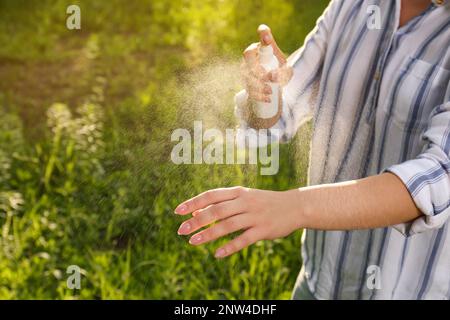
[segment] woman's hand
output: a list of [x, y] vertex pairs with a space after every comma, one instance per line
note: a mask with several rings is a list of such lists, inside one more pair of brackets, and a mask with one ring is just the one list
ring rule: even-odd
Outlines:
[[184, 215], [191, 213], [193, 217], [183, 223], [178, 230], [179, 235], [188, 235], [214, 223], [215, 224], [195, 234], [190, 238], [189, 243], [193, 245], [200, 245], [217, 239], [237, 231], [244, 230], [240, 235], [216, 251], [215, 257], [220, 258], [231, 255], [260, 240], [284, 237], [296, 230], [300, 225], [293, 206], [290, 192], [281, 192], [269, 191], [239, 187], [232, 187], [207, 191], [179, 205], [175, 210], [175, 214]]
[[[244, 59], [242, 66], [242, 76], [246, 90], [249, 96], [253, 101], [270, 102], [271, 88], [267, 83], [269, 81], [278, 83], [283, 86], [288, 83], [292, 76], [293, 72], [292, 67], [287, 66], [287, 61], [285, 56], [276, 43], [268, 26], [264, 25], [260, 25], [258, 29], [260, 40], [260, 42], [251, 44], [243, 53]], [[266, 72], [259, 62], [259, 47], [262, 45], [271, 45], [280, 65], [279, 69], [270, 72]]]
[[226, 257], [260, 240], [284, 237], [297, 229], [304, 228], [323, 230], [354, 230], [378, 228], [397, 225], [401, 223], [410, 222], [424, 215], [416, 206], [406, 186], [395, 174], [387, 173], [378, 175], [356, 180], [330, 184], [305, 187], [282, 192], [267, 191], [240, 187], [210, 190], [182, 203], [175, 209], [175, 213], [182, 215], [192, 213], [193, 217], [182, 224], [178, 232], [182, 235], [187, 235], [213, 223], [215, 224], [191, 237], [190, 243], [194, 245], [206, 243], [237, 231], [244, 230], [243, 233], [216, 251], [216, 257]]

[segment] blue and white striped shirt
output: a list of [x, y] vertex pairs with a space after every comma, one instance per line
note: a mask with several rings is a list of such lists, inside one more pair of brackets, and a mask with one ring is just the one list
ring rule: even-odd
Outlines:
[[[303, 269], [309, 289], [317, 299], [450, 299], [450, 230], [448, 224], [450, 210], [450, 1], [434, 1], [426, 11], [399, 28], [400, 1], [380, 0], [333, 0], [299, 50], [288, 59], [294, 70], [294, 77], [283, 90], [283, 113], [272, 134], [282, 141], [290, 139], [301, 125], [313, 117], [314, 125], [310, 159], [309, 184], [319, 184], [356, 179], [388, 171], [394, 173], [404, 182], [417, 206], [425, 215], [412, 222], [386, 228], [351, 231], [334, 231], [306, 230], [302, 241]], [[369, 266], [378, 266], [381, 288], [371, 290], [367, 284]], [[373, 5], [379, 6], [381, 28], [369, 28]]]

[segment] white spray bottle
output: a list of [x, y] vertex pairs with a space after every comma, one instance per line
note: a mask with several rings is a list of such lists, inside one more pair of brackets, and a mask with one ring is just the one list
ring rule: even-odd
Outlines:
[[[271, 102], [256, 102], [254, 112], [258, 118], [265, 119], [269, 119], [274, 117], [278, 114], [279, 104], [280, 84], [273, 82], [269, 82], [268, 84], [271, 88], [272, 92], [270, 96]], [[278, 60], [274, 54], [273, 49], [271, 45], [266, 45], [268, 46], [261, 45], [259, 52], [259, 59], [260, 65], [264, 68], [266, 72], [270, 72], [279, 68], [279, 64]]]

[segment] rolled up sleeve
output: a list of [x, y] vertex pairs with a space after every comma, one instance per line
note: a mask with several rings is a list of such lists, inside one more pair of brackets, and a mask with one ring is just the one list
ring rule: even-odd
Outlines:
[[[425, 151], [416, 158], [397, 165], [391, 166], [385, 170], [394, 174], [400, 178], [407, 188], [418, 209], [424, 214], [412, 222], [396, 225], [395, 228], [407, 236], [423, 232], [441, 227], [449, 218], [450, 214], [450, 104], [447, 94], [446, 102], [434, 109], [429, 119], [428, 125], [423, 137], [426, 142], [426, 146]], [[450, 92], [450, 85], [447, 91]]]

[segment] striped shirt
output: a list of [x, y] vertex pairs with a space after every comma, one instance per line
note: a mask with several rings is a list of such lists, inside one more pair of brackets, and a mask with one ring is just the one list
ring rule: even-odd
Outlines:
[[[293, 137], [300, 126], [312, 117], [314, 128], [311, 146], [309, 173], [309, 183], [313, 185], [356, 179], [388, 171], [396, 175], [403, 181], [423, 216], [411, 222], [385, 228], [350, 231], [305, 230], [302, 240], [303, 272], [310, 290], [317, 299], [450, 299], [450, 229], [448, 225], [450, 210], [450, 1], [434, 0], [425, 12], [399, 27], [401, 0], [333, 0], [306, 39], [304, 45], [288, 58], [288, 63], [294, 67], [294, 75], [283, 91], [283, 115], [272, 129], [272, 136], [283, 142]], [[368, 284], [373, 268], [378, 269], [379, 287], [374, 288]], [[242, 105], [237, 103], [237, 114], [242, 116]], [[378, 13], [380, 26], [375, 25]]]

